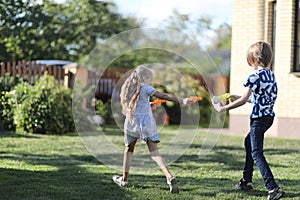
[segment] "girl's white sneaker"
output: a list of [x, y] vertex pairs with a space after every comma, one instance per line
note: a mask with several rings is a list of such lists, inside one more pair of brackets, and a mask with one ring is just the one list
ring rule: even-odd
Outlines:
[[118, 175], [114, 175], [112, 178], [114, 182], [121, 186], [122, 187], [126, 187], [128, 185], [128, 181], [123, 181], [123, 177]]
[[173, 193], [179, 193], [179, 187], [178, 187], [176, 178], [173, 176], [169, 176], [167, 179], [167, 184], [168, 184], [170, 188], [170, 192]]

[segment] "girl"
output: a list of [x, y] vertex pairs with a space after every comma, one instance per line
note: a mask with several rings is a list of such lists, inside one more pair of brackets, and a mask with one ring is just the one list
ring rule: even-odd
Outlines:
[[123, 164], [123, 176], [113, 175], [113, 181], [124, 188], [128, 183], [128, 177], [135, 145], [138, 139], [142, 139], [146, 142], [152, 159], [157, 163], [164, 173], [170, 188], [170, 193], [179, 193], [179, 190], [176, 179], [169, 170], [165, 161], [159, 153], [157, 143], [160, 143], [160, 137], [157, 131], [156, 125], [149, 103], [149, 97], [151, 96], [172, 101], [186, 105], [192, 104], [192, 101], [188, 98], [183, 99], [170, 94], [160, 92], [151, 86], [149, 85], [153, 78], [153, 72], [144, 65], [141, 65], [134, 70], [122, 86], [120, 96], [121, 97], [122, 113], [126, 116], [124, 124], [124, 132], [125, 148]]
[[277, 86], [274, 74], [269, 68], [272, 60], [272, 50], [270, 44], [266, 42], [260, 41], [249, 47], [247, 54], [247, 62], [255, 71], [254, 73], [250, 74], [244, 86], [246, 87], [242, 96], [232, 95], [236, 100], [224, 106], [218, 101], [213, 103], [215, 109], [220, 112], [236, 108], [245, 104], [251, 95], [251, 102], [253, 105], [253, 109], [250, 115], [250, 131], [245, 138], [244, 143], [246, 155], [245, 165], [242, 178], [237, 186], [238, 189], [245, 190], [253, 189], [252, 183], [253, 169], [254, 160], [255, 161], [265, 182], [265, 185], [268, 191], [268, 199], [273, 200], [280, 199], [284, 193], [279, 187], [275, 181], [273, 175], [265, 158], [263, 148], [265, 132], [270, 128], [273, 122], [275, 114], [273, 109], [277, 96]]

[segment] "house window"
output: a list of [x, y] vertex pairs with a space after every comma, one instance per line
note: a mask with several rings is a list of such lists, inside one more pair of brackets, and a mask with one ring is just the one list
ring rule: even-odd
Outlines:
[[295, 43], [294, 60], [294, 67], [293, 72], [300, 72], [300, 41], [299, 43], [300, 35], [300, 19], [299, 2], [300, 0], [296, 0], [295, 11]]

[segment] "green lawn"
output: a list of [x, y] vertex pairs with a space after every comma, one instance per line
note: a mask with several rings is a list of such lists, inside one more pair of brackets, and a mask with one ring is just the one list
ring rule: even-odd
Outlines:
[[[170, 194], [162, 172], [158, 169], [151, 172], [135, 171], [131, 172], [129, 186], [128, 188], [121, 188], [113, 183], [111, 176], [119, 172], [104, 165], [88, 153], [77, 135], [73, 134], [63, 136], [23, 134], [19, 134], [1, 131], [0, 138], [0, 199], [26, 199], [30, 200], [37, 199], [120, 199], [188, 199], [192, 200], [199, 199], [266, 199], [267, 195], [262, 178], [256, 167], [254, 174], [254, 190], [249, 192], [235, 191], [234, 186], [241, 177], [244, 158], [243, 137], [221, 135], [214, 149], [204, 158], [198, 158], [199, 151], [204, 133], [198, 133], [201, 139], [196, 139], [187, 151], [177, 161], [170, 165], [170, 170], [177, 176], [180, 187], [180, 194]], [[276, 179], [286, 194], [285, 199], [300, 199], [300, 140], [293, 140], [270, 138], [265, 138], [265, 154]], [[173, 133], [174, 126], [163, 130], [161, 134], [162, 140], [161, 145], [167, 144], [166, 139]], [[122, 135], [119, 130], [108, 126], [107, 133], [112, 132], [111, 137], [116, 137], [116, 141], [122, 141]], [[146, 148], [145, 144], [139, 144], [137, 148]]]

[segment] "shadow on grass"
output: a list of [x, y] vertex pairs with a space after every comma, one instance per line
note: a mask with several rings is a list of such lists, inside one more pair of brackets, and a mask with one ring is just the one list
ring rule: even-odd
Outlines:
[[2, 159], [6, 159], [16, 161], [21, 163], [23, 162], [34, 165], [46, 165], [56, 167], [63, 167], [69, 165], [75, 165], [87, 163], [91, 165], [91, 164], [96, 165], [103, 165], [102, 163], [92, 156], [86, 155], [72, 155], [68, 156], [56, 155], [31, 154], [30, 153], [10, 152], [6, 152], [2, 151], [0, 156], [0, 160]]
[[[282, 179], [277, 179], [277, 180], [280, 184], [282, 188], [285, 192], [284, 198], [285, 197], [287, 197], [296, 199], [300, 200], [300, 180], [296, 180]], [[298, 192], [292, 192], [288, 190], [284, 189], [287, 188], [293, 188], [296, 187], [295, 190]]]
[[37, 138], [39, 137], [32, 135], [34, 134], [19, 134], [14, 132], [2, 130], [0, 130], [0, 138], [10, 137], [15, 138]]
[[[104, 168], [95, 166], [101, 164], [91, 156], [82, 156], [78, 155], [64, 156], [51, 156], [16, 153], [8, 153], [5, 159], [14, 159], [20, 161], [20, 163], [25, 162], [31, 163], [37, 165], [50, 165], [55, 167], [46, 171], [30, 169], [25, 170], [0, 168], [0, 187], [1, 199], [98, 199], [133, 199], [152, 199], [143, 195], [149, 193], [158, 195], [153, 199], [196, 199], [217, 198], [222, 195], [224, 197], [220, 199], [254, 199], [260, 197], [266, 197], [267, 193], [262, 184], [257, 187], [258, 188], [248, 192], [239, 191], [234, 189], [237, 180], [233, 180], [226, 178], [208, 177], [210, 178], [199, 178], [182, 176], [178, 173], [177, 178], [179, 182], [180, 190], [180, 194], [176, 196], [172, 196], [168, 191], [168, 187], [164, 175], [135, 175], [133, 172], [129, 179], [129, 188], [121, 188], [112, 181], [112, 173], [105, 171], [99, 171]], [[300, 180], [294, 180], [280, 179], [280, 184], [289, 189], [293, 188], [293, 191], [286, 191], [286, 197], [295, 198], [300, 196], [297, 188], [300, 184]], [[88, 168], [93, 168], [92, 172]], [[192, 156], [193, 160], [197, 158]], [[82, 166], [88, 166], [87, 168]]]
[[[285, 193], [284, 196], [285, 198], [300, 199], [300, 192], [299, 190], [300, 180], [295, 180], [281, 179], [277, 179], [277, 182], [281, 184], [280, 185], [282, 189]], [[255, 189], [248, 191], [235, 190], [235, 189], [229, 190], [226, 192], [231, 193], [240, 193], [250, 197], [251, 195], [252, 197], [267, 196], [268, 194], [266, 188], [261, 186], [261, 190], [259, 189]], [[261, 181], [263, 182], [262, 179]], [[291, 190], [292, 189], [294, 190]]]
[[[30, 153], [30, 149], [23, 152], [6, 151], [4, 147], [0, 153], [0, 189], [1, 199], [76, 199], [127, 199], [128, 193], [126, 190], [121, 190], [112, 180], [112, 174], [106, 173], [110, 170], [102, 165], [103, 164], [90, 155], [79, 155], [74, 152], [75, 154], [64, 155], [56, 154], [51, 155]], [[23, 138], [27, 137], [40, 139], [37, 137], [30, 137], [33, 135], [14, 134], [6, 131], [5, 135], [1, 133], [1, 136], [14, 138], [13, 137]], [[14, 144], [9, 148], [18, 148], [18, 144]], [[105, 168], [104, 172], [100, 170]]]
[[[243, 167], [244, 153], [244, 149], [240, 147], [230, 146], [215, 146], [209, 154], [204, 159], [200, 159], [197, 153], [201, 145], [196, 145], [192, 144], [190, 148], [194, 152], [183, 155], [172, 165], [182, 170], [192, 171], [192, 174], [181, 173], [177, 175], [181, 191], [179, 195], [172, 196], [168, 191], [165, 177], [162, 175], [135, 175], [133, 171], [130, 177], [130, 184], [128, 189], [121, 188], [112, 181], [113, 172], [92, 156], [88, 155], [81, 155], [81, 152], [75, 151], [58, 152], [53, 155], [36, 154], [32, 153], [31, 149], [24, 148], [24, 152], [13, 152], [21, 144], [17, 144], [9, 148], [13, 151], [9, 151], [5, 148], [1, 149], [0, 164], [2, 164], [2, 158], [7, 167], [12, 163], [11, 170], [4, 167], [0, 167], [0, 189], [1, 199], [111, 199], [152, 199], [196, 199], [211, 199], [209, 198], [222, 199], [249, 199], [266, 198], [267, 193], [262, 183], [256, 187], [253, 191], [247, 192], [238, 191], [233, 188], [237, 180], [233, 180], [226, 178], [218, 178], [213, 174], [208, 177], [193, 177], [194, 172], [199, 172], [202, 163], [208, 163], [207, 170], [214, 168], [219, 171], [232, 170], [239, 170]], [[278, 181], [286, 192], [286, 197], [297, 198], [300, 196], [299, 191], [300, 180], [279, 179]], [[273, 153], [278, 154], [285, 153], [285, 154], [298, 152], [297, 150], [281, 149], [276, 149]], [[23, 135], [19, 136], [16, 133], [15, 137], [23, 137]], [[13, 137], [9, 132], [7, 137]], [[45, 151], [51, 150], [51, 145]], [[111, 129], [111, 134], [116, 133]], [[31, 143], [33, 146], [37, 143]]]
[[[112, 175], [114, 174], [107, 173], [108, 169], [105, 169], [102, 164], [93, 157], [88, 155], [72, 155], [68, 156], [56, 155], [46, 155], [12, 152], [3, 152], [2, 150], [0, 160], [8, 160], [12, 162], [17, 162], [21, 165], [27, 164], [31, 164], [30, 167], [20, 167], [23, 169], [8, 169], [0, 166], [0, 189], [1, 199], [74, 199], [126, 199], [129, 194], [127, 191], [122, 189], [112, 181]], [[101, 168], [106, 170], [106, 172], [101, 172]]]
[[[199, 158], [199, 154], [189, 154], [187, 155], [185, 154], [178, 159], [175, 164], [178, 163], [188, 163], [192, 161], [197, 162], [211, 163], [215, 163], [219, 164], [214, 166], [217, 166], [223, 170], [241, 170], [241, 169], [244, 165], [244, 160], [243, 162], [244, 157], [242, 157], [240, 153], [236, 153], [244, 150], [241, 148], [226, 146], [215, 146], [214, 149], [203, 158]], [[195, 171], [197, 167], [198, 166], [194, 166], [191, 165], [190, 167], [192, 171], [193, 170], [193, 166]], [[196, 148], [200, 145], [192, 145], [191, 148]]]
[[[244, 148], [233, 146], [214, 146], [210, 153], [208, 153], [205, 157], [201, 159], [205, 161], [206, 162], [218, 163], [224, 165], [227, 169], [234, 170], [239, 170], [244, 166], [245, 152]], [[295, 149], [290, 149], [276, 148], [278, 149], [270, 148], [266, 148], [268, 149], [264, 149], [265, 156], [268, 158], [275, 155], [282, 155], [295, 154], [300, 153], [300, 151]], [[179, 160], [179, 162], [185, 162], [193, 160], [195, 161], [199, 160], [199, 156], [190, 154], [191, 155], [183, 155]], [[282, 165], [273, 163], [269, 166], [276, 167], [286, 167], [283, 163]], [[199, 149], [203, 146], [199, 145], [192, 144], [189, 148], [199, 148]]]
[[[170, 199], [209, 199], [213, 198], [228, 199], [249, 199], [266, 198], [268, 194], [267, 190], [263, 185], [259, 185], [252, 190], [248, 191], [243, 191], [235, 189], [235, 185], [237, 184], [237, 180], [233, 180], [225, 178], [193, 178], [181, 177], [180, 174], [177, 178], [180, 189], [180, 193], [178, 198], [173, 198], [170, 195]], [[139, 191], [143, 190], [147, 190], [152, 191], [158, 193], [155, 199], [166, 198], [163, 194], [167, 194], [169, 189], [164, 176], [158, 176], [134, 175], [130, 175], [129, 190], [135, 190], [135, 193], [131, 195], [138, 195]], [[290, 189], [293, 188], [293, 190], [285, 190], [285, 197], [294, 199], [300, 197], [300, 192], [294, 187], [300, 185], [300, 180], [280, 180], [281, 184]]]
[[92, 173], [82, 172], [82, 168], [75, 166], [63, 168], [56, 171], [50, 171], [44, 172], [40, 171], [22, 170], [8, 169], [0, 168], [0, 174], [1, 178], [0, 187], [1, 199], [126, 199], [126, 191], [119, 188], [111, 179], [112, 174]]
[[300, 153], [300, 150], [292, 149], [285, 149], [275, 148], [277, 149], [273, 148], [267, 148], [265, 149], [264, 150], [265, 154], [268, 155], [284, 155], [294, 153]]
[[[10, 137], [13, 138], [28, 138], [37, 139], [41, 137], [38, 137], [44, 135], [44, 136], [48, 134], [42, 134], [34, 133], [36, 134], [28, 133], [18, 133], [11, 131], [4, 130], [0, 130], [0, 138]], [[71, 133], [66, 133], [60, 136], [76, 136], [77, 138], [78, 134], [77, 133], [69, 132]], [[53, 133], [52, 136], [55, 136]]]
[[[274, 148], [264, 148], [264, 151], [266, 155], [277, 155], [275, 154], [282, 155], [294, 153], [300, 153], [300, 149], [298, 150], [294, 149]], [[220, 145], [222, 146], [217, 145], [213, 147], [212, 151], [229, 151], [233, 152], [237, 151], [239, 152], [243, 152], [245, 151], [243, 147], [232, 146], [228, 146]], [[204, 147], [201, 145], [203, 144], [193, 144], [189, 147], [192, 148], [198, 148], [199, 150]]]
[[111, 126], [107, 127], [106, 127], [104, 131], [103, 129], [103, 133], [106, 135], [113, 136], [124, 136], [124, 134], [122, 130], [114, 127], [109, 127]]

